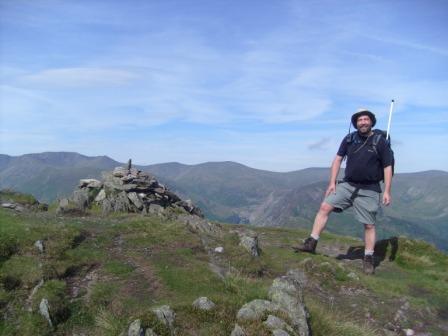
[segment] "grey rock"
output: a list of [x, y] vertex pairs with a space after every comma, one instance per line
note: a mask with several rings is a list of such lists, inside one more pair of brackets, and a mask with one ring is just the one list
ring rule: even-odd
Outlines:
[[269, 315], [267, 319], [264, 323], [265, 326], [271, 330], [282, 329], [282, 330], [286, 330], [289, 334], [293, 335], [297, 335], [296, 334], [291, 326], [289, 325], [283, 320], [273, 315]]
[[242, 320], [246, 321], [247, 320], [256, 320], [261, 316], [257, 316], [257, 315], [254, 310], [246, 307], [241, 307], [237, 314], [237, 319], [241, 321]]
[[69, 200], [66, 198], [64, 198], [60, 200], [59, 205], [61, 207], [67, 207], [69, 204]]
[[143, 334], [143, 330], [141, 326], [141, 320], [139, 319], [135, 320], [129, 326], [127, 335], [130, 336], [142, 336]]
[[128, 184], [124, 184], [121, 188], [121, 190], [128, 191], [128, 192], [133, 191], [137, 189], [137, 185], [135, 184], [130, 183]]
[[245, 304], [237, 313], [237, 320], [255, 320], [259, 319], [263, 316], [265, 312], [273, 312], [278, 310], [278, 306], [272, 302], [267, 300], [257, 299]]
[[123, 167], [115, 167], [113, 171], [113, 176], [118, 177], [122, 177], [128, 175], [128, 169]]
[[0, 205], [4, 208], [14, 209], [16, 208], [16, 204], [12, 203], [3, 203]]
[[46, 319], [50, 326], [50, 327], [54, 327], [53, 326], [50, 315], [50, 307], [47, 299], [43, 297], [39, 305], [39, 313]]
[[244, 247], [252, 256], [257, 257], [260, 255], [260, 250], [258, 244], [258, 238], [255, 234], [255, 236], [251, 236], [244, 234], [240, 236], [240, 245]]
[[104, 189], [101, 189], [97, 195], [96, 196], [94, 200], [97, 202], [99, 202], [103, 201], [106, 197], [106, 193]]
[[74, 191], [72, 199], [78, 209], [83, 211], [88, 207], [89, 203], [89, 195], [87, 190], [85, 189], [80, 189]]
[[153, 311], [156, 315], [158, 319], [170, 329], [171, 335], [175, 335], [174, 323], [175, 319], [175, 314], [173, 310], [167, 305], [165, 305], [160, 307], [153, 309]]
[[155, 214], [160, 214], [164, 212], [164, 208], [160, 205], [152, 203], [152, 204], [149, 205], [148, 209], [148, 213]]
[[274, 279], [273, 283], [269, 291], [269, 295], [273, 303], [279, 306], [288, 316], [292, 324], [293, 329], [301, 336], [310, 336], [310, 328], [308, 324], [308, 313], [303, 302], [303, 291], [302, 286], [307, 277], [299, 270], [288, 271], [287, 275]]
[[287, 332], [281, 329], [276, 329], [272, 331], [273, 336], [289, 336], [291, 335]]
[[148, 336], [158, 336], [151, 328], [147, 328], [145, 331], [145, 334], [143, 335]]
[[113, 206], [112, 201], [106, 198], [101, 202], [102, 208], [102, 213], [105, 214], [111, 213], [113, 210]]
[[106, 189], [113, 190], [122, 190], [124, 183], [121, 179], [108, 174], [105, 174], [104, 177], [104, 186]]
[[224, 252], [224, 248], [221, 246], [217, 247], [213, 250], [217, 253], [223, 253]]
[[212, 223], [200, 217], [195, 215], [186, 214], [178, 216], [178, 221], [184, 223], [194, 232], [202, 233], [208, 235], [218, 237], [222, 235], [222, 227], [218, 224]]
[[19, 204], [17, 204], [14, 209], [16, 211], [21, 212], [25, 211], [25, 207]]
[[98, 180], [94, 179], [80, 179], [78, 187], [81, 188], [86, 188], [84, 187], [91, 188], [101, 188], [103, 183]]
[[211, 300], [206, 297], [200, 297], [193, 302], [193, 306], [199, 309], [204, 310], [212, 310], [216, 305]]
[[266, 321], [263, 323], [270, 329], [278, 329], [283, 328], [286, 324], [287, 323], [283, 320], [273, 315], [268, 315], [268, 317]]
[[34, 245], [38, 250], [40, 253], [44, 253], [44, 248], [43, 241], [41, 240], [37, 240], [34, 244]]
[[115, 197], [114, 201], [113, 208], [115, 212], [127, 212], [131, 209], [131, 205], [126, 193], [125, 191], [118, 193]]
[[246, 336], [246, 334], [242, 328], [237, 324], [235, 324], [235, 326], [233, 330], [230, 335], [231, 336]]
[[144, 205], [143, 204], [143, 203], [136, 192], [131, 192], [127, 194], [127, 196], [135, 206], [138, 210], [142, 210]]
[[60, 200], [58, 206], [56, 210], [57, 213], [61, 213], [65, 211], [68, 208], [69, 204], [69, 200], [66, 198], [64, 198]]
[[360, 280], [359, 276], [355, 273], [353, 272], [351, 272], [347, 274], [348, 277], [352, 279], [357, 281]]

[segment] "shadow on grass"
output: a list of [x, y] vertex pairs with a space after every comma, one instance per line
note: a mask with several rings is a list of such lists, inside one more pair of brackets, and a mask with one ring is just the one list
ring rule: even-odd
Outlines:
[[[396, 255], [398, 248], [398, 237], [391, 237], [391, 238], [378, 241], [375, 245], [375, 266], [377, 266], [387, 258], [390, 261], [395, 261]], [[360, 246], [350, 246], [345, 254], [339, 254], [335, 259], [342, 260], [346, 259], [351, 260], [363, 259], [364, 255], [364, 245]]]

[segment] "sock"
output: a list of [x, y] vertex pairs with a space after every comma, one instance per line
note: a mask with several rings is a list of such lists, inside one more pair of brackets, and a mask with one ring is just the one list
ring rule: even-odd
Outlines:
[[316, 235], [312, 234], [309, 236], [316, 240], [319, 240], [319, 235]]
[[374, 254], [374, 251], [372, 250], [365, 250], [365, 256], [372, 255]]

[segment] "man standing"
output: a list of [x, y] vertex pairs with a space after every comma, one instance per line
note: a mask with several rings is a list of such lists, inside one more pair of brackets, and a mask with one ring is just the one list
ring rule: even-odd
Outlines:
[[[382, 197], [382, 203], [387, 206], [391, 203], [391, 189], [393, 157], [393, 153], [385, 137], [372, 130], [376, 123], [375, 115], [367, 109], [361, 109], [351, 117], [351, 122], [357, 131], [346, 136], [343, 140], [331, 167], [330, 181], [324, 199], [316, 216], [311, 235], [296, 249], [303, 252], [314, 253], [321, 233], [325, 228], [329, 215], [332, 211], [340, 212], [352, 206], [354, 210], [354, 217], [364, 225], [365, 233], [365, 251], [363, 263], [364, 273], [369, 274], [374, 274], [374, 251], [376, 236], [375, 227], [376, 215], [380, 205], [381, 188], [379, 182], [384, 180], [384, 191]], [[346, 155], [347, 159], [344, 181], [337, 183], [337, 178], [342, 161]]]

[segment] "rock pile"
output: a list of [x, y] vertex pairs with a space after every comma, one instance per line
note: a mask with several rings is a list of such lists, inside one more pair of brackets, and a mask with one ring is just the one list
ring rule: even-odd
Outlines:
[[169, 207], [175, 209], [183, 209], [190, 214], [203, 217], [202, 211], [189, 200], [181, 200], [177, 195], [170, 191], [152, 175], [132, 167], [129, 163], [127, 168], [123, 167], [116, 167], [113, 172], [102, 172], [103, 181], [99, 181], [95, 179], [81, 179], [77, 188], [74, 192], [71, 200], [64, 199], [60, 201], [58, 210], [62, 212], [69, 210], [72, 203], [78, 209], [83, 211], [88, 208], [93, 204], [99, 205], [102, 209], [103, 213], [118, 212], [133, 212], [146, 214], [151, 213], [159, 214]]

